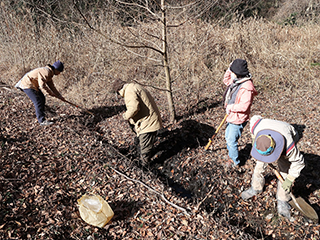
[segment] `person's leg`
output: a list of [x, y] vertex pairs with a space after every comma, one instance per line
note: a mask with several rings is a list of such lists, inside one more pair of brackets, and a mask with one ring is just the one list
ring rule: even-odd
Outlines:
[[241, 197], [245, 200], [246, 200], [256, 195], [257, 194], [262, 192], [265, 183], [265, 179], [263, 173], [264, 173], [267, 166], [267, 163], [259, 162], [261, 161], [256, 161], [256, 165], [252, 177], [251, 183], [251, 187], [245, 191], [241, 193]]
[[[287, 175], [291, 164], [289, 161], [282, 157], [279, 157], [277, 164], [278, 162], [279, 171], [284, 180], [285, 179]], [[289, 201], [291, 198], [289, 193], [287, 193], [282, 187], [282, 185], [279, 180], [278, 183], [277, 199], [278, 199], [282, 201]]]
[[150, 159], [151, 159], [153, 146], [155, 141], [157, 132], [149, 132], [151, 133], [146, 133], [139, 135], [139, 141], [140, 147], [141, 159], [144, 163], [148, 163]]
[[35, 109], [37, 118], [39, 123], [41, 123], [45, 121], [45, 98], [44, 94], [40, 91], [37, 91], [33, 89], [25, 89], [23, 90], [31, 100], [33, 102]]
[[284, 189], [282, 188], [282, 184], [279, 180], [278, 182], [277, 191], [277, 196], [276, 194], [277, 200], [277, 209], [279, 214], [289, 219], [291, 218], [290, 208], [291, 210], [291, 208], [288, 202], [291, 199], [290, 194], [286, 193]]
[[241, 124], [236, 124], [228, 123], [227, 126], [225, 133], [225, 137], [227, 145], [228, 153], [229, 151], [229, 156], [233, 161], [235, 165], [238, 165], [240, 163], [238, 149], [238, 141], [241, 136], [243, 129], [247, 123], [246, 121], [245, 123]]
[[252, 177], [251, 185], [254, 190], [262, 192], [265, 182], [264, 173], [267, 166], [267, 163], [262, 162], [260, 161], [256, 161], [256, 164]]
[[[277, 209], [279, 214], [289, 219], [290, 219], [291, 216], [290, 211], [291, 208], [288, 202], [291, 198], [290, 194], [285, 191], [282, 187], [282, 183], [279, 181], [278, 180], [276, 199], [277, 197]], [[285, 179], [288, 173], [289, 168], [291, 163], [285, 159], [281, 157], [278, 161], [278, 165], [281, 176]]]

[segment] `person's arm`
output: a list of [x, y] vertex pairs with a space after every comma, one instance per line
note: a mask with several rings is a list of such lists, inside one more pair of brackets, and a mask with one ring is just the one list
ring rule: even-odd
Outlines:
[[58, 98], [62, 100], [65, 100], [60, 93], [59, 93], [54, 84], [53, 81], [49, 81], [48, 83], [47, 81], [47, 84], [53, 93], [54, 93], [54, 97]]
[[40, 90], [45, 94], [49, 94], [49, 95], [54, 97], [55, 95], [53, 91], [47, 86], [47, 81], [46, 77], [48, 76], [45, 76], [39, 72], [38, 75], [38, 82]]
[[296, 145], [294, 143], [294, 145], [287, 157], [289, 161], [291, 164], [288, 173], [289, 179], [291, 176], [291, 180], [295, 180], [296, 178], [300, 176], [300, 174], [301, 170], [305, 167], [304, 158], [302, 154], [298, 149]]
[[140, 109], [139, 102], [139, 98], [136, 93], [132, 90], [128, 89], [126, 89], [125, 96], [124, 95], [125, 104], [127, 109], [125, 113], [123, 114], [123, 118], [126, 120], [128, 120], [136, 115]]
[[302, 170], [305, 166], [304, 160], [303, 156], [297, 148], [293, 142], [294, 145], [290, 152], [288, 156], [286, 156], [291, 164], [287, 174], [286, 178], [282, 184], [282, 188], [287, 192], [289, 192], [291, 191], [291, 187], [296, 178], [300, 176], [301, 169]]
[[246, 112], [250, 107], [252, 103], [253, 99], [253, 92], [244, 88], [240, 88], [239, 92], [237, 93], [237, 97], [238, 99], [238, 95], [240, 100], [238, 103], [227, 105], [227, 110], [233, 112]]
[[231, 70], [228, 68], [225, 73], [223, 79], [223, 83], [228, 86], [231, 84], [232, 84], [231, 74]]

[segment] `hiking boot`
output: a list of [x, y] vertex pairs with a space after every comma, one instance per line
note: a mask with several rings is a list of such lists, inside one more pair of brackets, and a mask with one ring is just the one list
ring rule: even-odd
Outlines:
[[277, 207], [278, 213], [284, 217], [285, 217], [290, 220], [291, 218], [290, 210], [291, 208], [289, 204], [285, 201], [277, 200], [278, 204], [277, 202]]
[[40, 126], [48, 126], [53, 124], [54, 123], [47, 120], [46, 120], [42, 122], [41, 121]]
[[261, 190], [255, 190], [251, 187], [245, 191], [244, 190], [241, 194], [241, 198], [244, 200], [246, 200], [262, 192]]

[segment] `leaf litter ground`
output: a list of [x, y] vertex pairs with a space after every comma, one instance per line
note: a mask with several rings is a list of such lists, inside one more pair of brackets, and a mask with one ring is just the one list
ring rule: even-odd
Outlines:
[[[247, 202], [239, 197], [241, 192], [250, 186], [250, 181], [255, 162], [250, 157], [251, 139], [247, 125], [239, 142], [241, 159], [244, 165], [238, 170], [228, 169], [224, 166], [227, 156], [224, 134], [225, 126], [220, 130], [209, 151], [204, 151], [204, 147], [224, 116], [219, 97], [203, 100], [188, 109], [181, 107], [177, 111], [180, 115], [177, 123], [166, 126], [158, 135], [153, 159], [149, 166], [143, 168], [138, 160], [135, 136], [119, 113], [126, 108], [111, 100], [102, 107], [88, 110], [94, 112], [95, 117], [70, 106], [48, 99], [47, 114], [56, 124], [49, 127], [41, 127], [36, 123], [32, 103], [26, 96], [15, 91], [0, 88], [1, 133], [0, 202], [0, 239], [319, 239], [319, 225], [305, 218], [295, 210], [291, 211], [296, 221], [290, 222], [276, 214], [276, 180], [273, 174], [267, 169], [265, 191]], [[269, 96], [261, 94], [254, 100], [253, 113], [288, 122], [295, 125], [302, 135], [298, 147], [305, 155], [306, 167], [293, 187], [293, 194], [302, 197], [312, 205], [319, 215], [320, 209], [320, 193], [319, 186], [320, 158], [318, 102], [316, 98], [290, 99], [279, 96]], [[80, 217], [77, 206], [77, 201], [84, 193], [96, 193], [106, 199], [116, 214], [111, 222], [101, 229], [86, 224]], [[138, 182], [129, 180], [113, 171], [113, 167], [130, 178], [147, 184], [171, 202], [188, 210], [188, 216], [163, 200], [160, 195], [151, 191]], [[163, 114], [164, 120], [169, 117]]]

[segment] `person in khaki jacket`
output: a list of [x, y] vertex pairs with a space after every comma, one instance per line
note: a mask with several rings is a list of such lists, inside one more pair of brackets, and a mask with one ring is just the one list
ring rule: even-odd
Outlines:
[[49, 95], [60, 99], [63, 101], [65, 100], [60, 93], [56, 89], [52, 79], [54, 75], [59, 75], [63, 71], [64, 67], [63, 63], [58, 60], [52, 65], [48, 64], [47, 66], [34, 69], [24, 75], [20, 80], [15, 86], [17, 88], [25, 92], [32, 101], [34, 105], [37, 119], [41, 126], [47, 126], [53, 124], [53, 122], [47, 121], [45, 118], [45, 95]]
[[255, 168], [252, 176], [251, 187], [247, 190], [241, 193], [242, 199], [246, 200], [262, 192], [265, 181], [263, 174], [267, 165], [277, 161], [280, 173], [285, 180], [282, 184], [278, 180], [277, 197], [277, 205], [278, 213], [286, 218], [290, 219], [290, 206], [287, 202], [291, 199], [290, 195], [291, 187], [295, 179], [299, 177], [301, 170], [305, 167], [304, 158], [298, 149], [296, 145], [299, 140], [299, 135], [293, 126], [285, 122], [269, 119], [265, 119], [260, 116], [256, 115], [250, 119], [250, 131], [254, 140], [251, 152], [252, 157], [257, 160]]
[[119, 79], [114, 81], [113, 90], [123, 97], [126, 105], [126, 110], [123, 114], [123, 118], [128, 121], [132, 125], [135, 132], [139, 140], [140, 149], [141, 154], [141, 158], [143, 165], [147, 164], [150, 160], [153, 147], [157, 133], [163, 126], [159, 110], [153, 98], [149, 92], [144, 88], [140, 85], [136, 83], [127, 83]]

